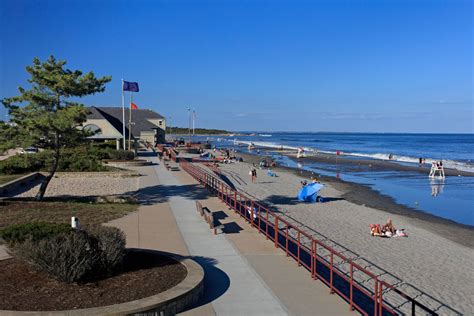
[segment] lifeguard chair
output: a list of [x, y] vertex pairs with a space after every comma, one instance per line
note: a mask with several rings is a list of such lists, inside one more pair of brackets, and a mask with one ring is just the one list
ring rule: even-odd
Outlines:
[[429, 178], [435, 178], [438, 173], [438, 177], [443, 178], [445, 178], [445, 174], [443, 165], [441, 161], [433, 161], [431, 165], [430, 174], [429, 173]]

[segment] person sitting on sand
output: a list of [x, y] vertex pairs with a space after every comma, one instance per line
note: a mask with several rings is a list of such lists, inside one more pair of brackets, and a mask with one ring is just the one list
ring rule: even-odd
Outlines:
[[390, 232], [391, 235], [394, 235], [396, 232], [396, 230], [393, 224], [391, 219], [389, 217], [386, 224], [382, 226], [382, 232], [386, 234], [388, 232]]
[[316, 178], [318, 177], [312, 177], [311, 179], [311, 183], [320, 183], [320, 181]]
[[380, 224], [370, 224], [369, 227], [370, 227], [370, 231], [372, 236], [382, 236], [382, 234], [383, 234], [381, 229]]

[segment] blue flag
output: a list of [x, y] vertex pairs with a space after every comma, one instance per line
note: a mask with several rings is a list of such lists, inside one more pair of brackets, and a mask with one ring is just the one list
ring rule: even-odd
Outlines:
[[130, 82], [124, 81], [123, 84], [123, 91], [139, 92], [139, 87], [137, 82]]

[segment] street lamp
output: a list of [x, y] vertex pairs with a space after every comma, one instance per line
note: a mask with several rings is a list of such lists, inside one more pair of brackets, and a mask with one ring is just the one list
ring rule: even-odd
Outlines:
[[191, 142], [191, 110], [192, 109], [188, 108], [188, 130], [189, 142]]

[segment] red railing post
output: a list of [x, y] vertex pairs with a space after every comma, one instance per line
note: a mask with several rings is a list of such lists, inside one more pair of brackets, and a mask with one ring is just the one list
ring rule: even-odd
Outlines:
[[301, 247], [300, 236], [301, 234], [299, 230], [298, 231], [298, 245], [297, 256], [298, 266], [301, 266], [300, 259], [300, 251]]
[[260, 235], [261, 231], [261, 207], [259, 204], [257, 213], [258, 223], [258, 232]]
[[234, 190], [234, 210], [237, 210], [237, 192], [238, 191]]
[[310, 254], [311, 262], [311, 276], [314, 280], [314, 269], [315, 265], [314, 254], [314, 239], [311, 239], [311, 256]]
[[286, 255], [288, 258], [289, 254], [288, 252], [289, 236], [289, 225], [290, 224], [286, 223], [286, 246], [285, 244], [286, 251]]
[[266, 211], [266, 231], [265, 235], [267, 240], [268, 240], [268, 232], [269, 218], [269, 214], [267, 208]]
[[383, 283], [381, 282], [379, 282], [380, 287], [379, 290], [379, 315], [382, 316], [383, 310]]
[[318, 241], [314, 239], [313, 238], [314, 244], [314, 279], [316, 280], [318, 279], [317, 272], [317, 247]]
[[334, 293], [333, 286], [333, 253], [334, 252], [330, 251], [330, 294], [332, 294]]
[[251, 226], [254, 226], [254, 202], [255, 201], [251, 200], [251, 204], [250, 221]]
[[275, 235], [274, 237], [275, 247], [278, 248], [278, 218], [279, 217], [275, 216], [275, 225], [274, 227]]
[[377, 307], [378, 291], [378, 281], [375, 277], [375, 281], [374, 296], [374, 315], [377, 315]]
[[349, 297], [350, 308], [351, 312], [354, 308], [353, 307], [353, 263], [351, 259], [350, 264], [350, 299]]

